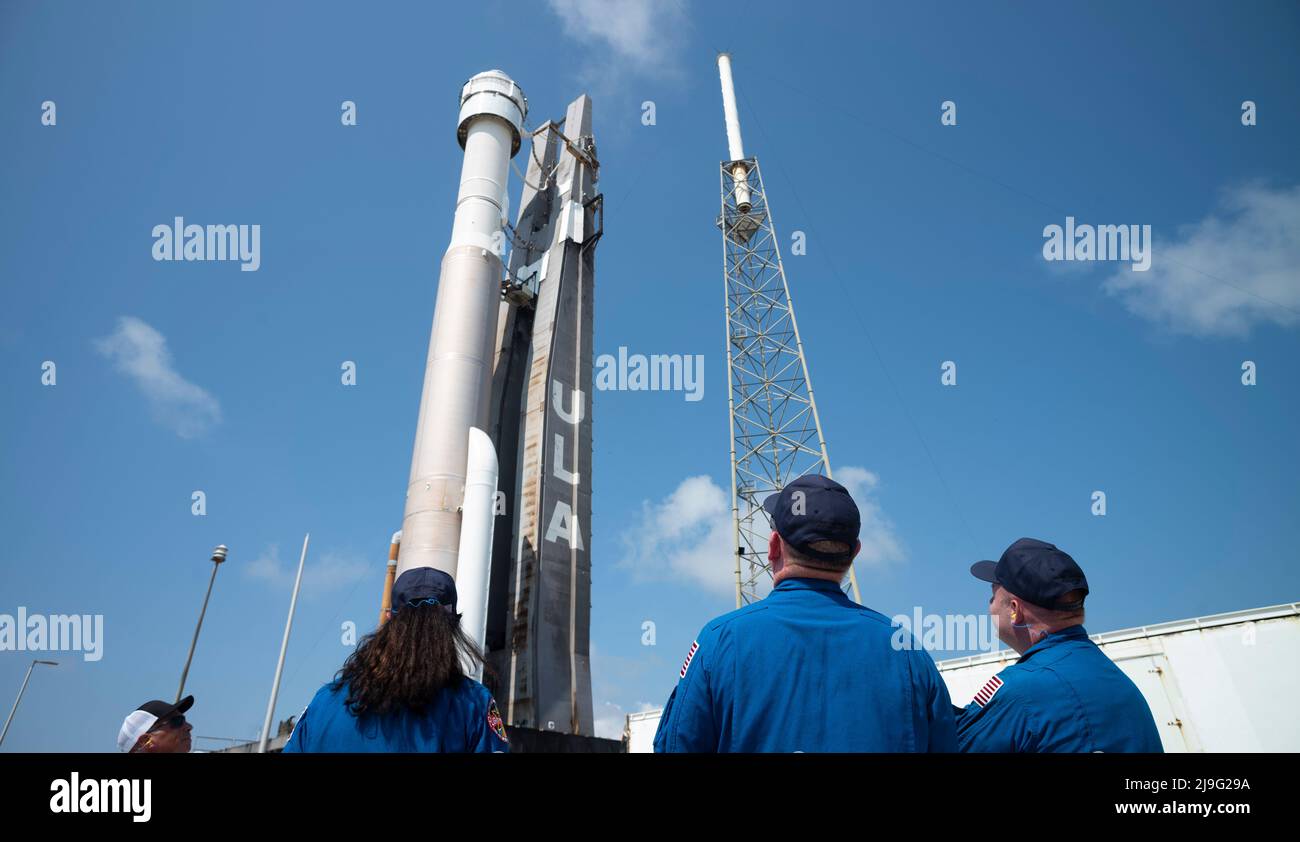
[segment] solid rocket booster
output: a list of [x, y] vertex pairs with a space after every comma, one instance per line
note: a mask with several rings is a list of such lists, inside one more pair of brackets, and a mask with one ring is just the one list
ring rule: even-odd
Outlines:
[[723, 52], [717, 55], [723, 101], [725, 122], [728, 141], [730, 161], [735, 162], [731, 171], [735, 184], [735, 194], [737, 209], [742, 213], [748, 213], [751, 208], [751, 195], [747, 178], [748, 166], [744, 161], [744, 151], [735, 96], [730, 54]]
[[[459, 609], [462, 615], [461, 627], [482, 652], [485, 648], [491, 562], [495, 511], [494, 500], [498, 485], [499, 460], [490, 436], [480, 428], [471, 428], [468, 444], [467, 474], [463, 507], [458, 562], [457, 585]], [[466, 664], [466, 673], [476, 680], [482, 680], [480, 664]]]
[[471, 428], [487, 428], [504, 254], [509, 161], [520, 148], [528, 103], [520, 87], [501, 70], [490, 70], [474, 76], [463, 86], [457, 134], [464, 156], [451, 241], [442, 260], [404, 513], [397, 574], [416, 567], [434, 567], [456, 576]]

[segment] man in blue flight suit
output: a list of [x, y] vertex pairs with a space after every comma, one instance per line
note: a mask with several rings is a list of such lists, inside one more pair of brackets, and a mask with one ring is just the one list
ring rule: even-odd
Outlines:
[[662, 716], [654, 741], [655, 752], [903, 752], [956, 751], [953, 711], [946, 687], [929, 655], [915, 646], [896, 645], [902, 638], [886, 617], [849, 599], [839, 587], [860, 547], [860, 512], [844, 487], [821, 475], [799, 477], [763, 503], [774, 524], [768, 549], [775, 587], [766, 598], [707, 623], [691, 647]]
[[964, 710], [957, 710], [958, 744], [963, 752], [1162, 752], [1162, 743], [1149, 706], [1135, 684], [1092, 642], [1083, 626], [1085, 598], [1090, 590], [1083, 572], [1072, 557], [1051, 544], [1024, 537], [1011, 545], [996, 562], [985, 560], [971, 566], [972, 575], [991, 584], [990, 610], [1001, 640], [1022, 656], [987, 682]]

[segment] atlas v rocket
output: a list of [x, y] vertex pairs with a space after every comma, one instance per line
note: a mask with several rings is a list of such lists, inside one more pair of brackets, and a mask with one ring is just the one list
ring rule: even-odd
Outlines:
[[[529, 105], [520, 87], [502, 71], [492, 70], [473, 76], [461, 90], [457, 137], [464, 153], [451, 241], [442, 260], [401, 533], [395, 537], [397, 575], [415, 567], [435, 567], [456, 578], [463, 629], [483, 646], [489, 669], [483, 677], [511, 725], [585, 735], [594, 733], [589, 663], [591, 468], [591, 399], [594, 248], [603, 230], [602, 198], [595, 188], [598, 167], [591, 127], [591, 101], [585, 94], [570, 104], [562, 124], [548, 121], [534, 131], [516, 225], [508, 225], [510, 161], [521, 148]], [[509, 268], [502, 264], [509, 245]]]

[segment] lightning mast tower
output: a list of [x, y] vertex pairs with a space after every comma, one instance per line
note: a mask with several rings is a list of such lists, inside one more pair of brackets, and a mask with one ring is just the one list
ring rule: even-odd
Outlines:
[[[720, 164], [721, 211], [716, 224], [722, 230], [731, 443], [731, 466], [737, 608], [762, 598], [770, 587], [772, 573], [767, 561], [770, 524], [761, 502], [793, 479], [812, 472], [831, 477], [831, 467], [758, 160], [744, 155], [729, 54], [721, 52], [717, 57], [730, 159]], [[852, 597], [860, 602], [855, 572], [849, 568]]]

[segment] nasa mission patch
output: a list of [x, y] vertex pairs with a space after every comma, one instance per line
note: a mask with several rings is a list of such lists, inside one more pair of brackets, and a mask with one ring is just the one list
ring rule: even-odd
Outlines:
[[501, 716], [495, 700], [491, 699], [487, 714], [487, 721], [490, 729], [504, 742], [508, 742], [507, 736]]

